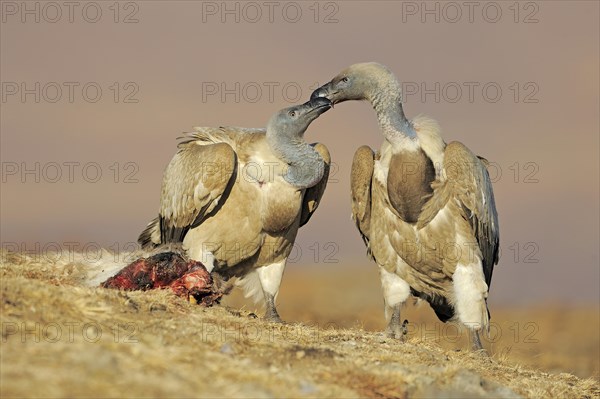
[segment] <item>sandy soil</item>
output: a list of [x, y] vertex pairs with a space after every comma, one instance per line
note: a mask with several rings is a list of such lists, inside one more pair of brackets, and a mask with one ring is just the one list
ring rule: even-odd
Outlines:
[[[435, 322], [427, 306], [409, 307], [402, 315], [411, 321], [407, 343], [389, 339], [380, 332], [383, 326], [380, 294], [375, 271], [337, 266], [318, 269], [293, 267], [286, 273], [279, 302], [280, 314], [290, 323], [282, 325], [263, 322], [255, 315], [260, 312], [235, 293], [221, 305], [208, 309], [193, 305], [165, 290], [146, 292], [124, 292], [83, 286], [81, 282], [86, 276], [86, 266], [79, 263], [56, 264], [2, 252], [0, 268], [2, 338], [0, 372], [2, 397], [302, 397], [551, 397], [594, 398], [600, 395], [598, 376], [598, 308], [559, 309], [551, 306], [519, 309], [491, 309], [498, 333], [485, 343], [492, 355], [488, 358], [469, 352], [462, 331]], [[352, 277], [339, 278], [344, 270]]]

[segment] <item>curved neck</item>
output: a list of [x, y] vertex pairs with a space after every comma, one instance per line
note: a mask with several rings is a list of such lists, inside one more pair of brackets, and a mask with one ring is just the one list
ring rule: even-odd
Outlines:
[[370, 99], [372, 105], [377, 115], [381, 131], [388, 141], [392, 143], [413, 142], [416, 140], [416, 133], [412, 125], [405, 115], [403, 109], [401, 101], [401, 92], [398, 82], [393, 82], [396, 84], [389, 84], [385, 89], [377, 91]]
[[269, 134], [269, 130], [267, 130], [267, 140], [277, 157], [288, 164], [288, 168], [283, 178], [294, 187], [298, 189], [303, 189], [311, 187], [320, 181], [324, 173], [324, 162], [321, 156], [305, 141], [301, 138], [294, 139], [284, 138], [275, 134]]

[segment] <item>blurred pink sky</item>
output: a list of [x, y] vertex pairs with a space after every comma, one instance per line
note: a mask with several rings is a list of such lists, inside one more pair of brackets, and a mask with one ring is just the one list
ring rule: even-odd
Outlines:
[[[459, 140], [495, 164], [494, 186], [500, 219], [502, 256], [493, 278], [491, 299], [500, 302], [597, 302], [599, 298], [599, 69], [599, 3], [594, 1], [510, 2], [474, 2], [471, 10], [459, 2], [283, 2], [263, 3], [180, 1], [92, 2], [75, 2], [72, 10], [60, 4], [3, 1], [0, 45], [2, 93], [0, 117], [2, 174], [0, 235], [3, 247], [47, 248], [53, 244], [82, 248], [90, 244], [126, 250], [158, 209], [161, 174], [176, 149], [176, 138], [193, 126], [231, 125], [261, 128], [276, 110], [307, 100], [313, 88], [326, 82], [345, 67], [356, 62], [377, 61], [390, 67], [406, 87], [404, 110], [409, 117], [424, 113], [439, 121], [445, 141]], [[364, 143], [378, 148], [382, 140], [374, 114], [367, 103], [341, 103], [312, 124], [306, 134], [307, 140], [326, 143], [336, 164], [323, 203], [309, 224], [300, 230], [293, 267], [315, 264], [310, 270], [344, 264], [375, 269], [350, 218], [349, 174], [353, 151]]]

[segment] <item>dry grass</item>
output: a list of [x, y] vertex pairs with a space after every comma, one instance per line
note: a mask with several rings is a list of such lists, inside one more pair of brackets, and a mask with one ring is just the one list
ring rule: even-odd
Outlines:
[[[381, 312], [361, 293], [369, 288], [365, 282], [349, 290], [338, 281], [334, 289], [328, 289], [326, 277], [303, 281], [298, 270], [286, 275], [280, 306], [283, 318], [305, 323], [280, 325], [264, 323], [247, 310], [224, 306], [205, 309], [188, 303], [166, 291], [122, 292], [80, 286], [86, 271], [85, 265], [36, 262], [18, 255], [3, 253], [0, 267], [2, 296], [1, 397], [8, 397], [183, 397], [400, 397], [554, 397], [593, 398], [599, 395], [597, 375], [597, 324], [592, 328], [596, 343], [578, 343], [583, 348], [588, 347], [588, 354], [576, 352], [576, 361], [585, 363], [578, 373], [596, 373], [594, 378], [582, 379], [558, 370], [574, 370], [562, 354], [545, 356], [566, 339], [562, 335], [546, 331], [546, 324], [540, 325], [538, 335], [540, 348], [533, 350], [537, 357], [532, 362], [515, 361], [515, 353], [522, 349], [517, 342], [510, 353], [498, 351], [499, 341], [493, 348], [494, 356], [490, 359], [456, 348], [465, 348], [460, 342], [451, 345], [438, 334], [427, 336], [413, 331], [408, 342], [400, 343], [386, 338], [379, 332]], [[419, 313], [411, 308], [409, 318], [412, 323], [420, 324]], [[527, 320], [528, 313], [524, 312], [511, 320]], [[548, 327], [563, 323], [550, 319]], [[577, 340], [589, 339], [586, 333]], [[307, 276], [319, 271], [309, 269]]]
[[[491, 313], [492, 317], [492, 326], [486, 347], [490, 349], [495, 359], [509, 362], [554, 373], [567, 372], [583, 378], [593, 377], [599, 380], [600, 374], [600, 308], [592, 305], [575, 307], [556, 304], [529, 306], [498, 307], [494, 304], [492, 291]], [[364, 262], [365, 266], [348, 268], [344, 265], [326, 265], [321, 267], [291, 268], [285, 274], [279, 299], [279, 309], [283, 319], [300, 321], [306, 323], [332, 324], [341, 328], [357, 328], [369, 331], [382, 331], [385, 327], [383, 311], [383, 300], [377, 270], [372, 264]], [[410, 303], [402, 313], [402, 317], [409, 320], [409, 336], [416, 342], [431, 341], [449, 350], [467, 348], [467, 333], [461, 330], [457, 335], [456, 326], [440, 323], [426, 302], [414, 306]], [[239, 292], [234, 292], [224, 303], [234, 307], [240, 307], [246, 304]], [[494, 285], [493, 290], [510, 289]]]

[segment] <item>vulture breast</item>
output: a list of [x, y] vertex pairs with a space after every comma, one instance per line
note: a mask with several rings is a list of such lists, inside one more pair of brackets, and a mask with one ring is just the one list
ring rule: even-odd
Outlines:
[[393, 207], [398, 213], [401, 219], [408, 223], [416, 223], [422, 208], [433, 192], [431, 185], [435, 178], [435, 169], [431, 159], [420, 149], [416, 151], [410, 151], [404, 150], [393, 154], [390, 160], [387, 185], [388, 189], [388, 196]]
[[288, 228], [292, 225], [299, 216], [301, 207], [302, 191], [292, 188], [279, 177], [275, 182], [265, 185], [261, 188], [263, 209], [262, 214], [263, 229], [268, 232], [276, 233]]

